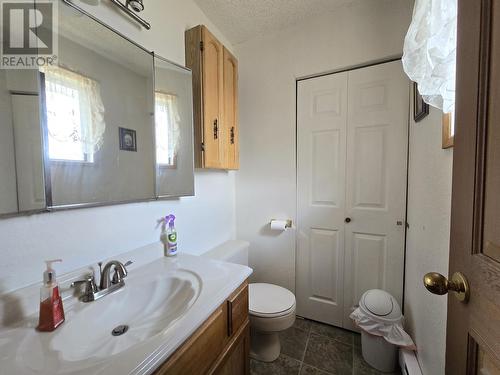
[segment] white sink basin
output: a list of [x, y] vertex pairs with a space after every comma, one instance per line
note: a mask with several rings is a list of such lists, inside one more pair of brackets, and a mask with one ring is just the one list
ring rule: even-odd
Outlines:
[[[59, 352], [62, 359], [66, 361], [78, 361], [92, 357], [105, 358], [123, 351], [141, 342], [166, 330], [193, 305], [199, 295], [201, 282], [198, 276], [192, 272], [180, 269], [175, 276], [160, 275], [146, 281], [136, 283], [132, 286], [126, 285], [121, 289], [97, 301], [79, 305], [73, 317], [57, 330], [50, 344], [52, 350]], [[112, 330], [121, 325], [127, 326], [128, 330], [120, 336], [112, 336]]]
[[[173, 259], [163, 257], [163, 247], [156, 244], [141, 249], [157, 257], [149, 263], [130, 269], [123, 288], [94, 302], [84, 303], [72, 297], [65, 302], [66, 321], [52, 333], [40, 333], [35, 330], [39, 316], [35, 314], [13, 326], [0, 326], [0, 374], [33, 375], [66, 375], [70, 374], [89, 375], [124, 374], [145, 375], [150, 374], [174, 352], [252, 272], [248, 267], [182, 254]], [[120, 336], [112, 336], [113, 329], [122, 325], [128, 326], [128, 330]], [[37, 299], [38, 284], [31, 293]]]

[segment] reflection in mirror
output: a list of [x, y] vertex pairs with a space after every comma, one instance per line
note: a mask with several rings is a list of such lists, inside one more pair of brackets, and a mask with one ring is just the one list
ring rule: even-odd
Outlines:
[[44, 124], [45, 166], [45, 177], [48, 182], [48, 198], [50, 207], [146, 200], [155, 198], [153, 111], [153, 59], [151, 54], [101, 24], [65, 5], [61, 5], [59, 13], [57, 66], [46, 67], [40, 70], [42, 116]]
[[36, 71], [30, 70], [0, 70], [0, 207], [0, 215], [40, 210], [45, 208], [45, 193], [43, 176], [42, 149], [41, 131], [39, 117], [38, 81]]
[[192, 104], [192, 79], [190, 71], [156, 56], [155, 61], [155, 122], [156, 144], [157, 178], [157, 191], [159, 197], [185, 196], [194, 194], [193, 123]]

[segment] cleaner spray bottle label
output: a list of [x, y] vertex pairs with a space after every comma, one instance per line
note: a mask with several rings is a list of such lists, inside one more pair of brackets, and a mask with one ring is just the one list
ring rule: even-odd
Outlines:
[[172, 233], [168, 233], [167, 252], [168, 257], [169, 256], [176, 255], [177, 251], [177, 233], [175, 232], [170, 232]]

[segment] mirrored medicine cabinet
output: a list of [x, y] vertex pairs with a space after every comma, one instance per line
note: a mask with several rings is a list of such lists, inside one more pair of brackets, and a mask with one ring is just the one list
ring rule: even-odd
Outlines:
[[35, 69], [0, 69], [0, 217], [51, 210], [84, 207], [194, 195], [192, 84], [191, 71], [154, 54], [113, 30], [72, 4], [60, 2], [58, 13], [57, 44], [57, 63]]

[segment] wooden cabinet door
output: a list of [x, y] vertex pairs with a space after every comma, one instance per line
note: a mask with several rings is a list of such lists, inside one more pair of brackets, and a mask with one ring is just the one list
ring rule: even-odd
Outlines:
[[217, 365], [212, 374], [215, 375], [245, 375], [249, 374], [249, 361], [250, 339], [250, 333], [249, 322], [247, 322], [242, 329], [235, 338], [235, 339], [228, 348], [228, 350], [224, 357], [223, 361]]
[[223, 109], [223, 45], [203, 26], [202, 31], [203, 50], [202, 57], [202, 79], [204, 104], [203, 111], [203, 132], [204, 160], [203, 167], [208, 168], [223, 168], [223, 162], [224, 154], [222, 145], [224, 136], [221, 124], [221, 116]]
[[238, 111], [238, 63], [236, 58], [224, 47], [223, 52], [223, 98], [224, 114], [223, 119], [225, 132], [223, 141], [225, 153], [225, 167], [229, 169], [239, 169], [239, 144]]

